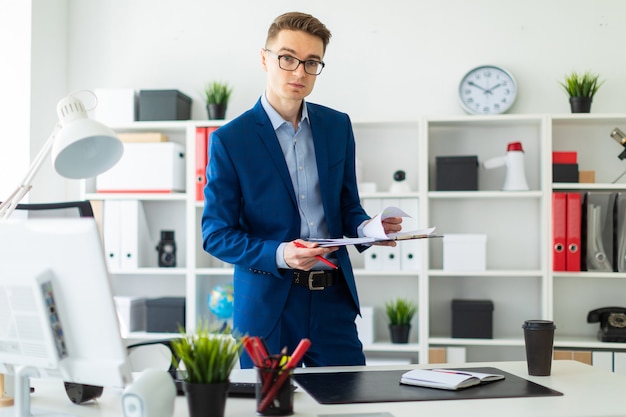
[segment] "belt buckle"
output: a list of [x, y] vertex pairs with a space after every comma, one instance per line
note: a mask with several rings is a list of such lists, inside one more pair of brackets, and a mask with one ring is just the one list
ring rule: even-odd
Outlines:
[[313, 284], [313, 280], [314, 276], [319, 275], [323, 275], [326, 273], [323, 271], [310, 271], [309, 273], [308, 282], [308, 286], [309, 290], [314, 291], [324, 290], [326, 286], [314, 286]]

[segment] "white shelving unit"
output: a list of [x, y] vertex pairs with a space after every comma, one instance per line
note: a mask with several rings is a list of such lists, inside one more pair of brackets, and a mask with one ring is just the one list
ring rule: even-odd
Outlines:
[[[610, 183], [626, 169], [626, 163], [616, 157], [623, 149], [608, 136], [613, 127], [626, 127], [626, 114], [564, 114], [560, 115], [523, 115], [424, 117], [411, 121], [354, 122], [360, 182], [376, 182], [378, 191], [360, 195], [364, 199], [417, 199], [420, 227], [436, 226], [439, 234], [462, 233], [487, 234], [486, 262], [487, 270], [483, 272], [450, 272], [442, 269], [442, 240], [421, 241], [421, 266], [415, 271], [373, 271], [364, 268], [363, 255], [351, 250], [361, 304], [375, 307], [375, 342], [365, 346], [366, 353], [417, 354], [421, 363], [428, 362], [428, 348], [435, 346], [465, 346], [468, 360], [492, 360], [494, 356], [514, 360], [523, 358], [522, 322], [528, 319], [554, 319], [557, 326], [555, 346], [563, 348], [626, 350], [626, 344], [598, 342], [595, 336], [597, 325], [585, 323], [588, 310], [611, 305], [626, 306], [626, 273], [553, 272], [551, 246], [551, 197], [553, 190], [626, 190], [626, 177], [620, 185]], [[204, 252], [201, 245], [200, 222], [203, 204], [195, 199], [195, 129], [199, 126], [219, 126], [212, 121], [187, 121], [183, 122], [140, 122], [113, 128], [119, 132], [159, 132], [184, 145], [187, 157], [186, 194], [97, 194], [93, 180], [85, 181], [84, 197], [91, 200], [136, 199], [142, 202], [156, 246], [159, 229], [172, 228], [176, 233], [179, 264], [177, 268], [142, 267], [131, 271], [111, 271], [115, 294], [149, 296], [184, 296], [187, 300], [187, 326], [194, 326], [201, 317], [212, 318], [205, 299], [215, 284], [232, 281], [232, 269]], [[514, 192], [501, 191], [506, 168], [489, 170], [479, 167], [478, 191], [435, 191], [435, 160], [436, 156], [477, 155], [480, 162], [506, 153], [507, 143], [521, 141], [525, 154], [525, 171], [530, 190]], [[490, 299], [494, 302], [494, 339], [457, 339], [451, 337], [451, 302], [453, 298]], [[408, 345], [390, 344], [384, 314], [384, 302], [397, 296], [410, 297], [420, 305]], [[596, 184], [552, 184], [551, 155], [553, 151], [578, 151], [579, 169], [596, 171]], [[403, 194], [389, 193], [394, 171], [404, 169], [411, 191]], [[159, 337], [164, 335], [138, 334], [136, 338]]]

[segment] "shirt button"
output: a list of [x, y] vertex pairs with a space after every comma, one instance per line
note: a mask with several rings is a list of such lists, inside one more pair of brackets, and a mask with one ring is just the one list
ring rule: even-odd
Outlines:
[[301, 195], [301, 200], [304, 200], [305, 199], [305, 195]]

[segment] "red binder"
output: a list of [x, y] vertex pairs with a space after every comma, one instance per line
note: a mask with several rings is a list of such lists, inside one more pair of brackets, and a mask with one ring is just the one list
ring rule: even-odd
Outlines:
[[207, 157], [208, 159], [208, 136], [206, 127], [196, 127], [195, 168], [196, 178], [195, 183], [196, 201], [203, 201], [203, 190], [206, 183], [206, 166], [208, 162]]
[[567, 221], [566, 217], [567, 211], [567, 193], [561, 192], [554, 192], [552, 198], [552, 213], [553, 235], [553, 271], [566, 271], [566, 233]]
[[567, 223], [566, 230], [566, 271], [581, 271], [581, 229], [582, 225], [581, 212], [582, 207], [581, 196], [579, 193], [567, 193], [567, 210], [566, 219]]

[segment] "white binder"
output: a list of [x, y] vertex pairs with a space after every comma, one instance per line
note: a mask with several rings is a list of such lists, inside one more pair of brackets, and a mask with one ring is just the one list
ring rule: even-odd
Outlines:
[[134, 269], [151, 265], [155, 267], [157, 257], [156, 246], [152, 241], [149, 234], [148, 227], [142, 203], [136, 200], [125, 200], [120, 202], [120, 214], [121, 220], [119, 225], [120, 229], [120, 269], [125, 270]]
[[[401, 268], [401, 247], [404, 242], [398, 242], [395, 247], [387, 246], [379, 246], [382, 259], [382, 270], [387, 271], [399, 271]], [[382, 206], [379, 211], [386, 207], [400, 207], [400, 203], [401, 199], [395, 198], [384, 198], [382, 201]], [[413, 230], [404, 228], [404, 218], [403, 221], [403, 230]]]
[[109, 271], [115, 271], [120, 269], [121, 263], [120, 257], [121, 252], [120, 243], [120, 235], [121, 231], [120, 226], [121, 220], [120, 213], [120, 206], [119, 201], [108, 200], [104, 202], [103, 213], [102, 226], [103, 242], [106, 260]]
[[[364, 268], [367, 270], [383, 270], [381, 246], [374, 245], [363, 252], [364, 260]], [[368, 215], [372, 217], [382, 210], [382, 200], [379, 198], [365, 198], [363, 201], [363, 206]]]
[[[415, 271], [420, 269], [421, 264], [420, 255], [421, 257], [420, 248], [421, 240], [407, 240], [398, 243], [400, 251], [400, 266], [401, 270]], [[417, 198], [401, 198], [399, 208], [412, 216], [403, 218], [402, 230], [408, 231], [420, 229], [419, 220], [419, 207]]]

